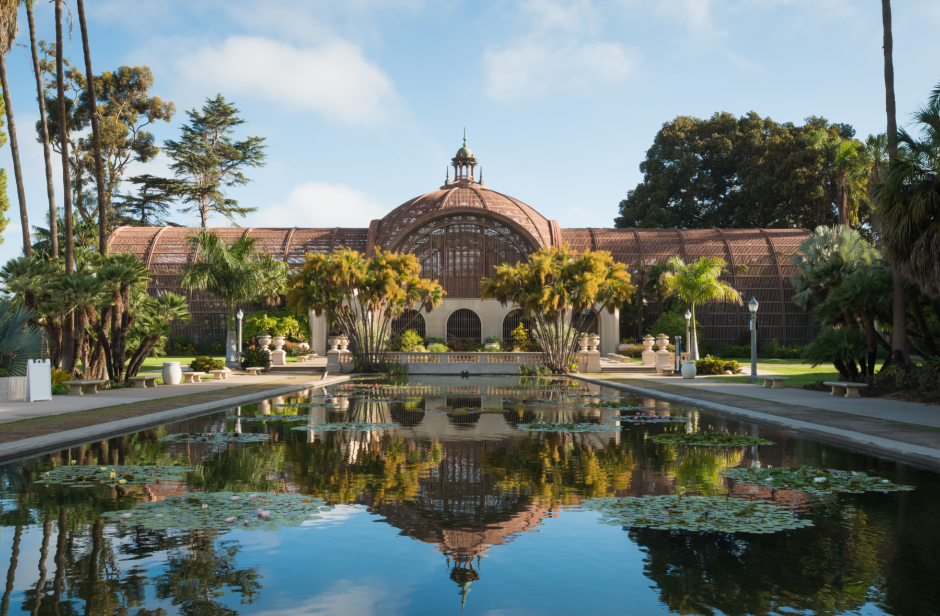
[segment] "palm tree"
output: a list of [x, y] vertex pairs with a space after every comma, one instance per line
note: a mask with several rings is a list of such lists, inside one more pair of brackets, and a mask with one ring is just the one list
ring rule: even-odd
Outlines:
[[[882, 0], [884, 69], [886, 92], [887, 137], [889, 162], [896, 160], [898, 153], [897, 126], [893, 63], [893, 42], [891, 8], [890, 0]], [[889, 362], [901, 365], [907, 365], [911, 363], [907, 346], [907, 318], [905, 306], [903, 273], [892, 260], [893, 275], [892, 350]]]
[[[74, 335], [72, 341], [73, 349], [65, 369], [73, 373], [80, 358], [87, 373], [90, 366], [89, 357], [85, 350], [86, 332], [89, 319], [88, 312], [99, 306], [107, 297], [107, 290], [103, 282], [97, 277], [91, 274], [77, 273], [62, 278], [54, 283], [53, 287], [61, 296], [74, 317]], [[89, 378], [95, 375], [87, 374]]]
[[55, 203], [50, 141], [45, 103], [45, 91], [42, 81], [33, 12], [33, 6], [37, 0], [26, 0], [25, 4], [28, 20], [33, 67], [36, 81], [40, 114], [41, 133], [45, 165], [47, 192], [49, 203], [49, 212], [51, 247], [50, 254], [58, 255], [57, 209]]
[[107, 253], [107, 206], [108, 202], [106, 198], [101, 148], [101, 141], [95, 89], [95, 82], [91, 62], [83, 0], [77, 0], [77, 11], [79, 17], [86, 71], [87, 93], [91, 118], [93, 144], [99, 220], [99, 253], [103, 255]]
[[183, 288], [204, 290], [224, 303], [228, 312], [227, 327], [227, 364], [236, 364], [235, 349], [235, 307], [240, 304], [282, 293], [286, 290], [287, 264], [255, 253], [254, 248], [257, 242], [254, 238], [242, 237], [228, 246], [217, 234], [205, 229], [189, 239], [190, 243], [198, 258], [184, 268], [180, 283]]
[[695, 318], [695, 304], [711, 301], [732, 301], [743, 305], [743, 301], [738, 292], [731, 286], [718, 280], [726, 264], [723, 259], [716, 257], [703, 257], [694, 263], [685, 264], [681, 258], [675, 256], [669, 259], [671, 270], [664, 273], [661, 278], [661, 284], [664, 294], [677, 296], [690, 306], [692, 329], [691, 327], [690, 359], [695, 360], [699, 359]]
[[29, 229], [24, 186], [18, 148], [18, 144], [6, 69], [5, 56], [12, 48], [18, 31], [17, 22], [17, 11], [21, 0], [0, 0], [0, 84], [2, 88], [14, 169], [24, 246], [24, 253], [28, 258], [33, 253], [29, 237]]
[[839, 224], [844, 225], [858, 225], [858, 196], [866, 194], [864, 189], [870, 174], [871, 161], [868, 157], [868, 151], [865, 145], [855, 140], [845, 140], [840, 143], [835, 158], [836, 167], [835, 172], [835, 180], [837, 192], [836, 198]]
[[189, 311], [186, 298], [170, 292], [165, 292], [155, 299], [148, 298], [146, 310], [147, 314], [137, 317], [134, 328], [140, 340], [139, 344], [127, 365], [126, 379], [137, 375], [145, 359], [150, 355], [161, 340], [169, 336], [171, 321], [189, 322], [193, 318]]
[[885, 254], [904, 276], [918, 284], [929, 296], [936, 298], [940, 293], [940, 231], [936, 222], [940, 216], [940, 114], [940, 86], [938, 84], [926, 106], [913, 115], [920, 126], [920, 139], [902, 129], [897, 133], [900, 149], [897, 157], [887, 163], [883, 182], [872, 189], [877, 202], [876, 217], [882, 236], [882, 244]]
[[[56, 42], [56, 63], [57, 95], [59, 115], [59, 120], [63, 182], [64, 204], [65, 242], [65, 273], [70, 276], [74, 271], [74, 257], [72, 243], [72, 219], [71, 180], [68, 147], [66, 105], [61, 103], [65, 101], [64, 82], [63, 45], [62, 0], [55, 0]], [[66, 333], [70, 337], [70, 327]]]
[[109, 356], [106, 362], [111, 378], [118, 381], [123, 380], [126, 349], [129, 332], [134, 322], [134, 318], [131, 303], [131, 288], [145, 288], [150, 279], [148, 269], [131, 253], [116, 253], [105, 256], [97, 273], [111, 296], [110, 305], [103, 310], [96, 328], [100, 328], [99, 338], [107, 341], [107, 352]]

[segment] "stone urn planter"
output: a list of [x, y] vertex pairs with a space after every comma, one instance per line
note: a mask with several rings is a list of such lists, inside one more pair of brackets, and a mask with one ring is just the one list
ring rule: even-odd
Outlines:
[[586, 352], [587, 350], [588, 344], [588, 340], [589, 340], [587, 336], [581, 336], [579, 339], [579, 347], [581, 352]]
[[180, 362], [163, 362], [162, 377], [164, 385], [179, 385], [182, 379], [182, 371], [180, 366]]
[[329, 350], [334, 351], [338, 350], [338, 346], [340, 337], [338, 336], [330, 336], [328, 339], [328, 343], [330, 346]]
[[490, 343], [486, 343], [484, 346], [485, 349], [498, 351], [502, 348], [501, 347], [499, 342], [494, 342]]
[[650, 335], [646, 335], [643, 340], [644, 351], [641, 352], [642, 361], [642, 365], [648, 366], [656, 365], [656, 352], [652, 350], [656, 340]]
[[597, 351], [598, 349], [600, 339], [599, 335], [591, 335], [588, 339], [588, 351]]
[[656, 343], [659, 351], [668, 350], [667, 348], [669, 343], [669, 337], [663, 334], [661, 334], [656, 337]]
[[681, 366], [680, 371], [683, 379], [694, 379], [696, 375], [697, 371], [695, 361], [691, 360], [686, 360], [681, 362]]
[[284, 336], [279, 335], [275, 335], [272, 340], [276, 350], [281, 350], [286, 340]]
[[272, 340], [272, 336], [268, 334], [262, 334], [258, 336], [258, 342], [261, 348], [267, 349], [270, 344]]
[[339, 336], [339, 350], [344, 353], [348, 351], [349, 340], [346, 335]]

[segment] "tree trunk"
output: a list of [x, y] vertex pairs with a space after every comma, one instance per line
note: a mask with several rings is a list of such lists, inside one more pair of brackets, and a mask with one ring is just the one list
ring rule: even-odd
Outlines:
[[40, 553], [40, 561], [38, 566], [40, 574], [39, 580], [36, 587], [36, 595], [33, 608], [31, 612], [31, 616], [37, 616], [40, 608], [43, 595], [43, 589], [47, 573], [45, 562], [48, 554], [49, 539], [51, 532], [51, 521], [47, 518], [43, 524], [43, 535]]
[[[70, 276], [74, 271], [74, 261], [72, 215], [71, 186], [65, 105], [59, 103], [60, 144], [63, 173], [65, 240], [65, 273]], [[63, 45], [62, 0], [55, 0], [56, 43], [57, 93], [59, 101], [65, 101], [64, 85]]]
[[58, 616], [59, 605], [62, 588], [62, 583], [66, 573], [66, 562], [65, 557], [67, 530], [67, 508], [63, 506], [59, 506], [57, 530], [58, 531], [56, 553], [54, 557], [54, 561], [56, 565], [53, 584], [53, 599], [52, 604], [53, 612]]
[[96, 596], [99, 573], [99, 562], [103, 540], [103, 524], [100, 518], [92, 525], [91, 531], [92, 539], [92, 550], [89, 558], [88, 585], [86, 592], [85, 614], [91, 614], [95, 613]]
[[109, 200], [105, 191], [99, 120], [97, 110], [97, 102], [89, 46], [83, 0], [77, 0], [77, 10], [79, 18], [86, 72], [88, 99], [91, 105], [91, 120], [94, 151], [96, 182], [98, 202], [99, 246], [99, 254], [107, 254], [107, 240]]
[[690, 335], [691, 339], [689, 343], [690, 360], [696, 361], [700, 358], [699, 354], [695, 316], [695, 306], [693, 302], [690, 307], [691, 317], [691, 324]]
[[5, 54], [0, 53], [0, 86], [2, 86], [8, 132], [15, 177], [20, 213], [24, 250], [25, 257], [32, 257], [32, 250], [26, 203], [25, 192], [18, 148], [18, 144], [12, 106], [7, 77]]
[[888, 152], [889, 160], [894, 160], [897, 156], [897, 130], [893, 62], [893, 42], [891, 8], [890, 0], [882, 0], [883, 26], [884, 78], [885, 76], [886, 98], [887, 130]]
[[937, 347], [934, 339], [931, 333], [921, 305], [916, 297], [911, 302], [911, 306], [914, 319], [924, 339], [926, 348], [932, 358], [937, 355]]
[[10, 564], [7, 575], [5, 591], [0, 602], [0, 614], [8, 615], [10, 599], [13, 590], [15, 578], [15, 572], [17, 565], [19, 553], [19, 549], [22, 533], [22, 526], [17, 524], [14, 534]]
[[861, 311], [859, 315], [862, 322], [864, 332], [868, 340], [867, 370], [865, 371], [866, 375], [874, 375], [875, 366], [877, 361], [877, 349], [879, 334], [875, 328], [873, 316], [867, 311]]
[[893, 328], [891, 337], [892, 349], [892, 363], [900, 365], [910, 365], [911, 361], [909, 355], [908, 344], [907, 317], [904, 293], [904, 278], [898, 267], [892, 264], [893, 276]]
[[32, 6], [27, 3], [26, 7], [29, 27], [33, 66], [36, 80], [40, 115], [41, 132], [45, 165], [47, 192], [49, 203], [50, 229], [50, 258], [58, 258], [58, 248], [57, 209], [55, 203], [50, 141], [45, 103], [45, 92], [43, 87], [39, 63], [38, 51]]

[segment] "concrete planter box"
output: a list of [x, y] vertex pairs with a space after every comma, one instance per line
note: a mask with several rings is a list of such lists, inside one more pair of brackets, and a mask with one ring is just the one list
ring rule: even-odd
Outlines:
[[0, 401], [24, 401], [26, 392], [26, 376], [20, 377], [0, 377]]

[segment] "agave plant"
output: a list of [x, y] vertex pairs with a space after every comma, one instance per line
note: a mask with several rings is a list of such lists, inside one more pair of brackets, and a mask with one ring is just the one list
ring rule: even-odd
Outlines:
[[35, 316], [35, 312], [22, 306], [17, 306], [8, 300], [0, 300], [0, 369], [8, 376], [26, 376], [27, 359], [40, 359], [42, 346], [42, 334], [31, 321]]

